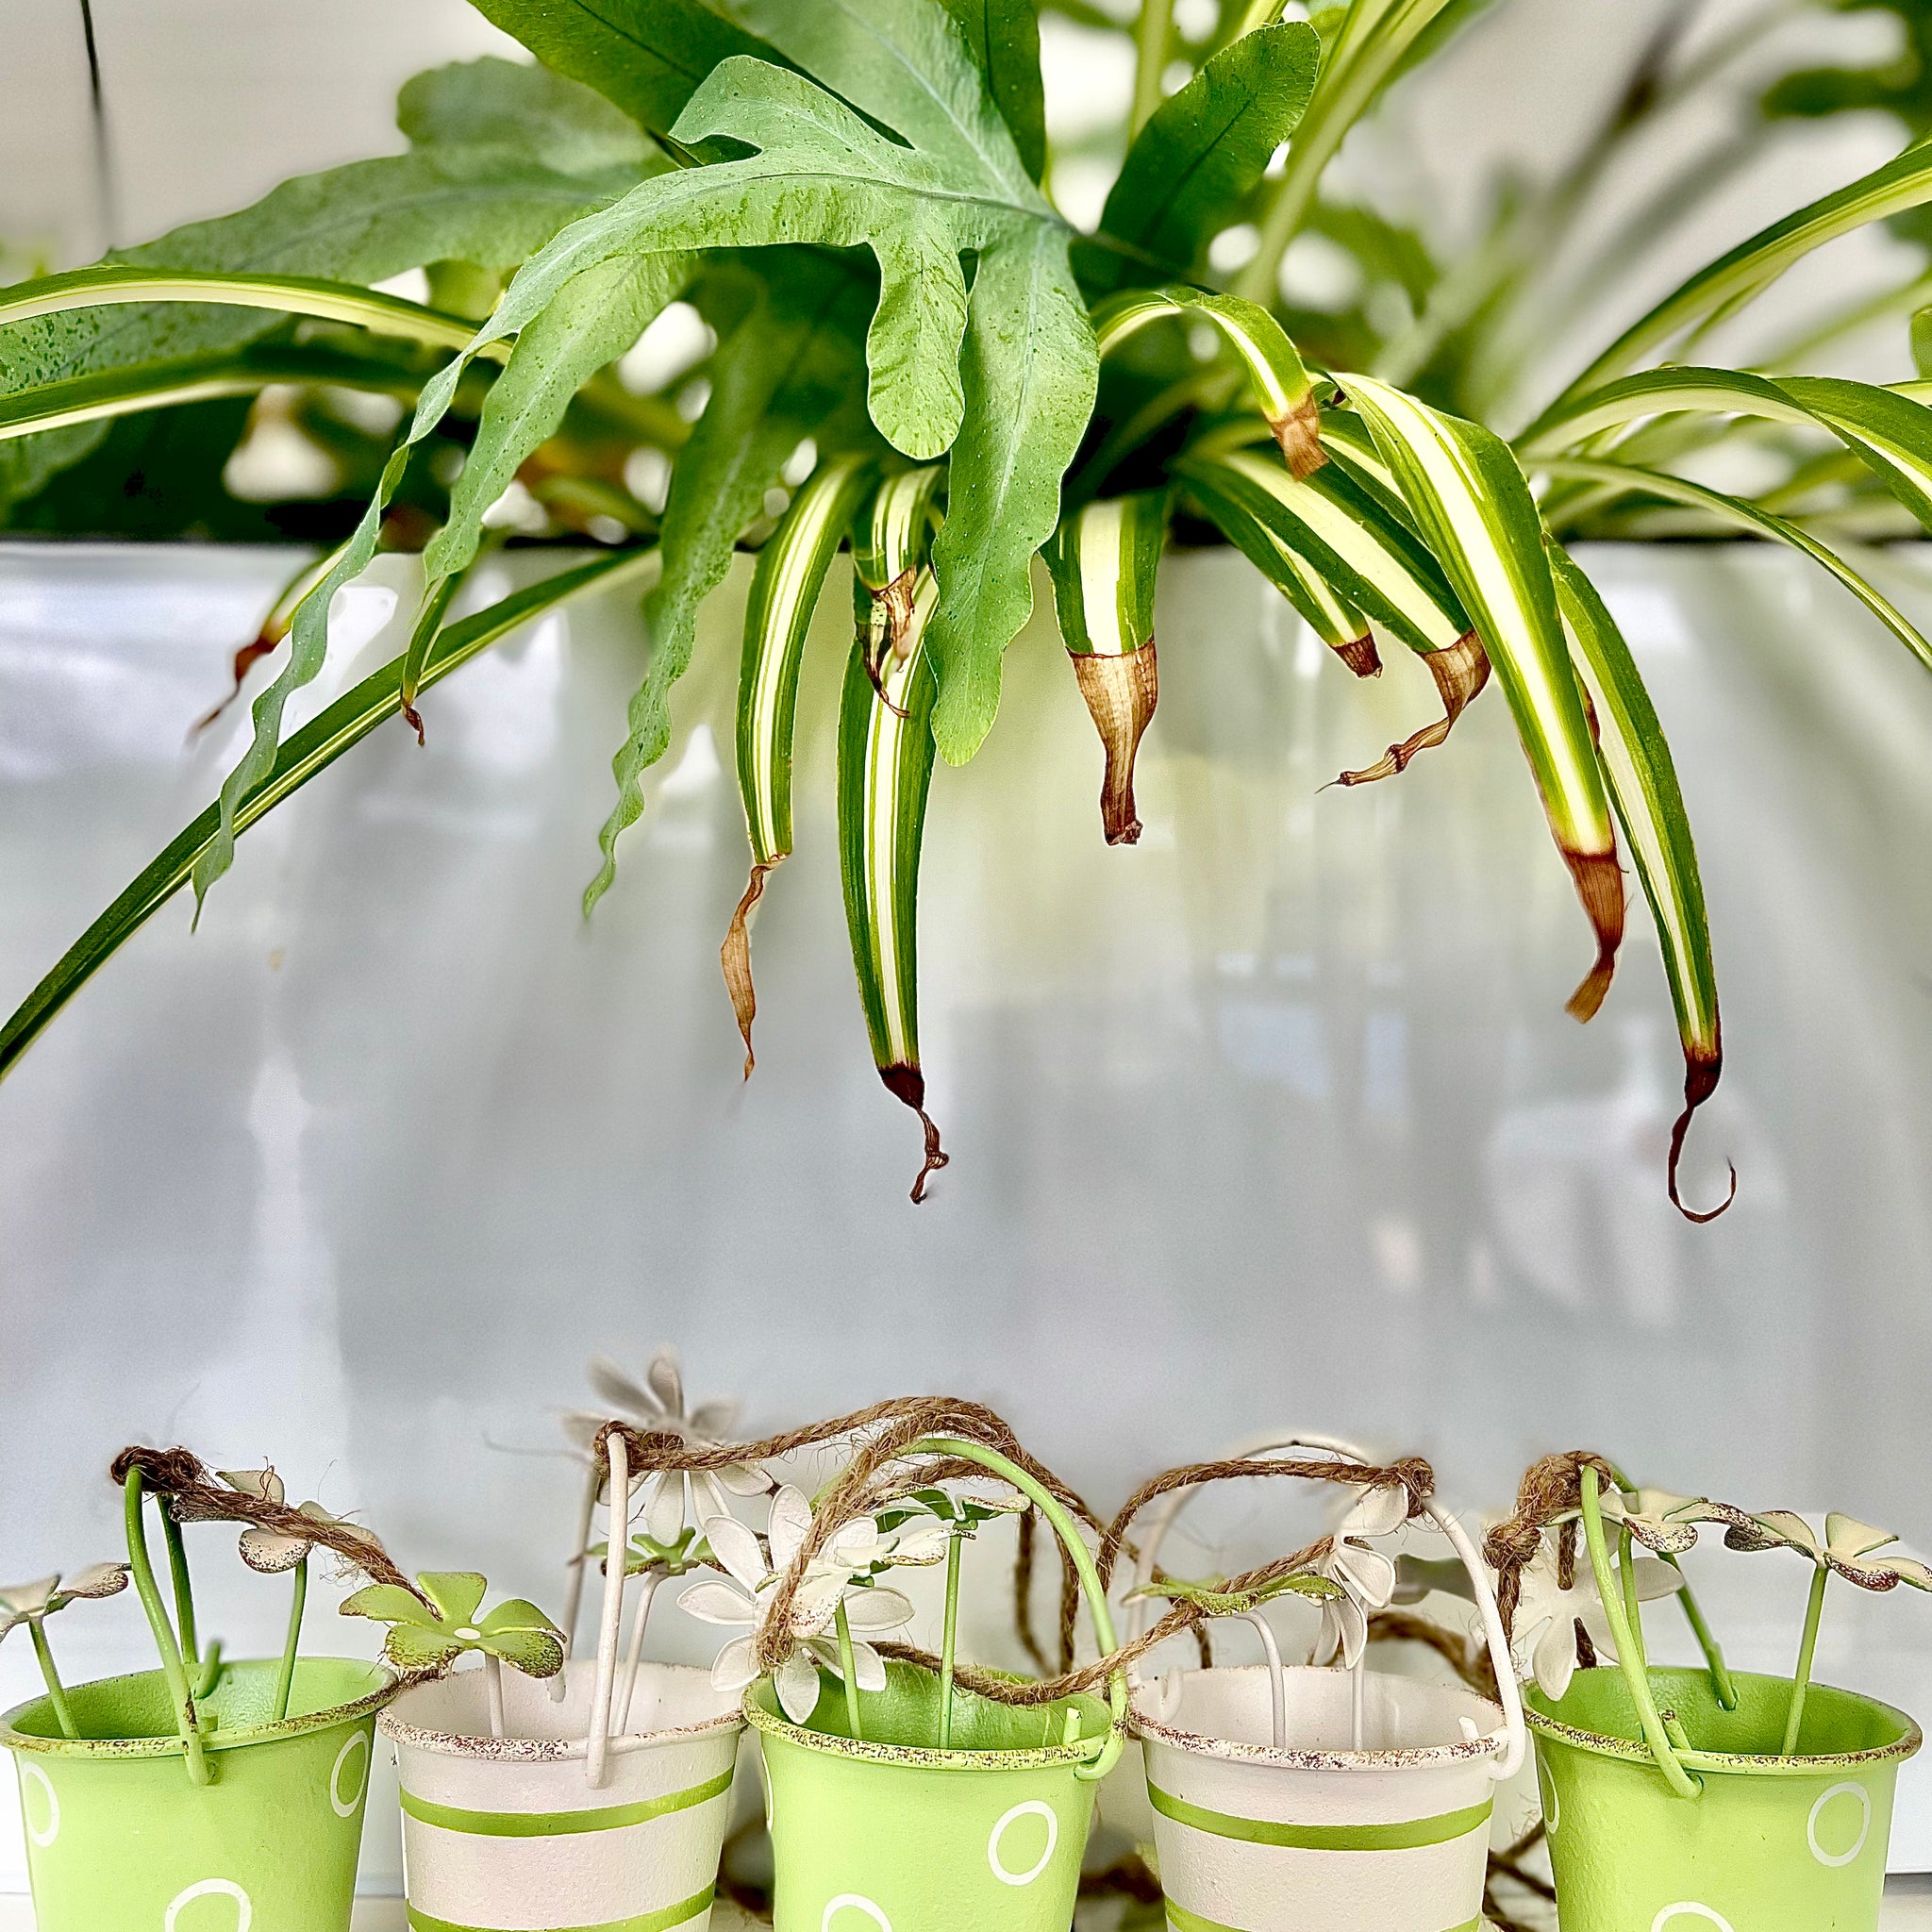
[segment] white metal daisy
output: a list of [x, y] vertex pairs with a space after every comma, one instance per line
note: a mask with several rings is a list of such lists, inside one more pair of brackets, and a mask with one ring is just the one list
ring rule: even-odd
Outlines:
[[[882, 1691], [887, 1681], [884, 1660], [861, 1633], [874, 1636], [905, 1626], [914, 1613], [909, 1600], [892, 1588], [859, 1582], [846, 1557], [873, 1556], [878, 1528], [861, 1520], [846, 1527], [858, 1533], [840, 1556], [825, 1555], [811, 1565], [793, 1604], [790, 1631], [793, 1646], [775, 1674], [775, 1689], [784, 1712], [794, 1724], [806, 1724], [820, 1699], [822, 1667], [843, 1681], [838, 1644], [828, 1634], [842, 1601], [853, 1638], [852, 1649], [857, 1688]], [[791, 1564], [811, 1529], [812, 1508], [802, 1491], [787, 1484], [773, 1498], [768, 1554], [754, 1534], [734, 1517], [720, 1513], [703, 1525], [714, 1557], [725, 1577], [699, 1583], [682, 1593], [678, 1606], [702, 1621], [747, 1631], [724, 1644], [712, 1668], [712, 1685], [722, 1691], [741, 1691], [759, 1675], [755, 1652], [773, 1603], [775, 1579]]]
[[1359, 1666], [1365, 1654], [1370, 1612], [1387, 1607], [1395, 1593], [1398, 1574], [1395, 1562], [1369, 1541], [1395, 1534], [1408, 1519], [1408, 1492], [1401, 1486], [1356, 1488], [1334, 1531], [1331, 1553], [1317, 1566], [1317, 1573], [1340, 1586], [1341, 1593], [1324, 1601], [1313, 1661], [1324, 1664], [1339, 1660], [1352, 1671]]
[[[1514, 1619], [1511, 1656], [1520, 1680], [1533, 1679], [1548, 1698], [1560, 1699], [1568, 1690], [1577, 1662], [1575, 1625], [1580, 1622], [1601, 1657], [1615, 1661], [1616, 1652], [1610, 1625], [1588, 1562], [1579, 1556], [1574, 1583], [1567, 1590], [1559, 1582], [1556, 1550], [1547, 1541], [1523, 1571], [1521, 1592]], [[1634, 1565], [1639, 1602], [1654, 1601], [1682, 1589], [1684, 1579], [1675, 1568], [1656, 1558], [1640, 1557]]]
[[110, 1562], [90, 1566], [70, 1575], [55, 1574], [22, 1585], [0, 1587], [0, 1640], [21, 1625], [37, 1624], [76, 1600], [107, 1598], [125, 1589], [128, 1581], [128, 1565]]
[[[259, 1574], [272, 1574], [291, 1571], [312, 1552], [314, 1541], [257, 1525], [243, 1530], [239, 1540], [239, 1552], [244, 1563]], [[230, 1489], [277, 1507], [285, 1507], [285, 1486], [272, 1465], [257, 1471], [218, 1472], [221, 1480]], [[320, 1504], [310, 1500], [298, 1506], [296, 1513], [320, 1525], [345, 1529], [352, 1535], [374, 1542], [369, 1533], [325, 1509]]]

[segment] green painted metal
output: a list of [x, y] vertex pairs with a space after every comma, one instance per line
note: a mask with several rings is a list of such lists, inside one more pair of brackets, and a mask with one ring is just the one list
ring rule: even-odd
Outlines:
[[1897, 1769], [1922, 1741], [1916, 1724], [1895, 1709], [1854, 1693], [1817, 1685], [1807, 1704], [1798, 1757], [1777, 1757], [1790, 1696], [1790, 1679], [1732, 1671], [1735, 1710], [1720, 1704], [1708, 1670], [1651, 1666], [1645, 1671], [1652, 1695], [1691, 1743], [1675, 1759], [1702, 1788], [1694, 1803], [1674, 1793], [1643, 1740], [1642, 1717], [1621, 1668], [1578, 1671], [1563, 1699], [1552, 1701], [1532, 1687], [1526, 1693], [1563, 1932], [1876, 1932]]
[[271, 1724], [282, 1662], [275, 1658], [226, 1663], [197, 1705], [208, 1781], [199, 1785], [184, 1774], [184, 1754], [167, 1675], [158, 1670], [73, 1687], [67, 1694], [81, 1736], [63, 1739], [49, 1700], [37, 1698], [0, 1718], [0, 1745], [15, 1754], [38, 1932], [345, 1932], [349, 1925], [376, 1712], [396, 1689], [393, 1675], [378, 1665], [348, 1659], [303, 1658], [293, 1674], [291, 1718]]
[[1413, 1849], [1450, 1842], [1488, 1824], [1493, 1808], [1491, 1802], [1431, 1817], [1375, 1824], [1319, 1824], [1247, 1818], [1206, 1808], [1174, 1796], [1149, 1782], [1148, 1794], [1154, 1809], [1177, 1823], [1220, 1837], [1254, 1843], [1309, 1850], [1374, 1852]]
[[707, 1802], [729, 1790], [733, 1775], [728, 1772], [697, 1786], [652, 1799], [627, 1804], [575, 1810], [542, 1812], [485, 1811], [441, 1805], [421, 1797], [405, 1789], [401, 1792], [402, 1810], [410, 1817], [446, 1830], [486, 1837], [541, 1838], [627, 1827]]
[[[1170, 1900], [1164, 1902], [1166, 1921], [1177, 1932], [1242, 1932], [1242, 1928], [1229, 1926], [1181, 1907]], [[1478, 1917], [1453, 1928], [1447, 1928], [1447, 1932], [1482, 1932], [1486, 1923]]]
[[[710, 1887], [675, 1905], [652, 1912], [591, 1926], [565, 1928], [565, 1932], [671, 1932], [671, 1928], [687, 1924], [708, 1909], [713, 1901], [716, 1887]], [[411, 1932], [495, 1932], [495, 1928], [466, 1926], [408, 1908], [408, 1923]]]

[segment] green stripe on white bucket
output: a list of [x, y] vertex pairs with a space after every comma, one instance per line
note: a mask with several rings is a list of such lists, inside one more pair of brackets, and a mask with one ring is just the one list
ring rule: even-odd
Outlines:
[[[1175, 1905], [1170, 1900], [1165, 1903], [1165, 1913], [1168, 1924], [1177, 1932], [1247, 1932], [1247, 1928], [1227, 1926], [1207, 1919]], [[1445, 1932], [1482, 1932], [1485, 1923], [1479, 1916], [1455, 1927], [1445, 1928]]]
[[[674, 1927], [693, 1926], [697, 1921], [708, 1915], [714, 1899], [715, 1887], [708, 1887], [700, 1893], [662, 1910], [593, 1925], [559, 1928], [558, 1932], [671, 1932]], [[466, 1925], [432, 1917], [411, 1907], [408, 1912], [408, 1932], [500, 1932], [500, 1928]]]
[[728, 1769], [708, 1781], [684, 1790], [624, 1805], [561, 1811], [487, 1811], [440, 1805], [407, 1790], [400, 1794], [404, 1815], [448, 1831], [491, 1837], [537, 1838], [613, 1829], [642, 1824], [726, 1794], [731, 1787], [732, 1774]]
[[1190, 1804], [1149, 1783], [1149, 1797], [1155, 1811], [1176, 1824], [1218, 1837], [1249, 1842], [1308, 1850], [1353, 1852], [1398, 1851], [1450, 1842], [1477, 1830], [1487, 1830], [1493, 1804], [1487, 1795], [1483, 1801], [1457, 1811], [1408, 1821], [1365, 1824], [1308, 1824], [1241, 1817]]

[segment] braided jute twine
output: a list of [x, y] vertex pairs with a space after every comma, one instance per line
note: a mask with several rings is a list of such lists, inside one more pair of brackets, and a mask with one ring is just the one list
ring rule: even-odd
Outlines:
[[[762, 1672], [775, 1672], [791, 1649], [791, 1607], [808, 1567], [843, 1525], [919, 1489], [959, 1477], [988, 1478], [991, 1473], [968, 1458], [912, 1448], [928, 1437], [954, 1437], [997, 1450], [1034, 1478], [1097, 1539], [1099, 1577], [1106, 1588], [1122, 1553], [1134, 1554], [1126, 1532], [1146, 1504], [1172, 1491], [1231, 1478], [1295, 1476], [1361, 1488], [1404, 1488], [1414, 1516], [1433, 1491], [1433, 1472], [1418, 1457], [1377, 1468], [1333, 1460], [1238, 1459], [1180, 1466], [1144, 1483], [1107, 1525], [1077, 1493], [1024, 1449], [1009, 1424], [989, 1407], [955, 1398], [908, 1396], [752, 1442], [701, 1446], [669, 1432], [646, 1431], [616, 1420], [600, 1429], [592, 1446], [593, 1462], [608, 1472], [609, 1438], [622, 1435], [632, 1473], [704, 1470], [771, 1460], [839, 1439], [858, 1438], [851, 1461], [815, 1503], [810, 1531], [780, 1578], [758, 1633], [756, 1657]], [[1072, 1665], [1072, 1632], [1080, 1599], [1076, 1584], [1062, 1592], [1061, 1671], [1033, 1683], [967, 1666], [956, 1666], [956, 1681], [974, 1693], [1010, 1706], [1036, 1706], [1095, 1690], [1171, 1637], [1200, 1624], [1209, 1613], [1199, 1604], [1179, 1601], [1141, 1636], [1081, 1666]], [[1227, 1580], [1225, 1591], [1250, 1591], [1308, 1568], [1330, 1554], [1334, 1540], [1324, 1537], [1300, 1550]], [[941, 1660], [913, 1645], [883, 1644], [882, 1653], [932, 1670]]]
[[326, 1547], [349, 1568], [363, 1574], [375, 1581], [398, 1586], [422, 1602], [422, 1594], [391, 1559], [375, 1533], [351, 1524], [315, 1517], [217, 1482], [198, 1457], [183, 1446], [165, 1450], [132, 1444], [115, 1456], [108, 1472], [114, 1483], [125, 1486], [130, 1473], [139, 1472], [145, 1489], [158, 1496], [176, 1523], [225, 1521], [261, 1528], [304, 1542]]

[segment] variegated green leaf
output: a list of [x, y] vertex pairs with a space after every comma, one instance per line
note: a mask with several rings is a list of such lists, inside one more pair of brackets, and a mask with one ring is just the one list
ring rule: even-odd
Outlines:
[[919, 1115], [925, 1137], [924, 1158], [910, 1197], [921, 1202], [928, 1176], [948, 1162], [928, 1113], [918, 1042], [917, 909], [920, 857], [925, 812], [936, 752], [931, 724], [938, 688], [926, 649], [927, 630], [939, 595], [928, 561], [937, 474], [928, 470], [905, 473], [880, 488], [870, 514], [855, 531], [855, 608], [859, 629], [847, 665], [840, 714], [837, 802], [845, 905], [858, 986], [876, 1066], [889, 1091]]
[[[225, 831], [220, 808], [212, 805], [194, 819], [119, 896], [76, 941], [0, 1029], [0, 1077], [6, 1073], [80, 988], [159, 908], [190, 882], [195, 868]], [[266, 779], [240, 804], [229, 830], [236, 836], [258, 822], [398, 710], [403, 658], [399, 655], [343, 694], [279, 748]], [[541, 615], [590, 591], [647, 583], [660, 566], [656, 549], [607, 554], [525, 589], [438, 632], [423, 678], [425, 689]]]
[[1440, 412], [1373, 378], [1347, 375], [1336, 378], [1367, 425], [1426, 542], [1449, 579], [1502, 681], [1552, 829], [1597, 938], [1597, 960], [1568, 1004], [1573, 1016], [1589, 1019], [1608, 990], [1624, 925], [1624, 891], [1611, 814], [1562, 628], [1540, 516], [1512, 453], [1491, 431]]
[[1156, 289], [1127, 291], [1106, 301], [1093, 313], [1096, 338], [1102, 357], [1154, 321], [1174, 317], [1210, 324], [1222, 333], [1245, 369], [1256, 401], [1296, 476], [1307, 476], [1325, 460], [1321, 445], [1317, 405], [1311, 378], [1292, 341], [1269, 311], [1238, 296], [1204, 291], [1178, 283]]
[[795, 701], [805, 640], [831, 561], [845, 539], [871, 475], [871, 463], [848, 455], [823, 461], [800, 489], [781, 523], [759, 552], [746, 610], [737, 710], [736, 760], [752, 856], [750, 876], [720, 954], [746, 1052], [745, 1077], [753, 1072], [752, 1027], [757, 1007], [750, 960], [750, 929], [769, 874], [792, 850], [791, 784]]
[[[1630, 326], [1571, 384], [1552, 410], [1598, 387], [1687, 330], [1737, 310], [1812, 250], [1862, 225], [1932, 201], [1932, 144], [1921, 143], [1857, 180], [1812, 202], [1759, 231], [1699, 270]], [[1530, 434], [1540, 435], [1543, 425], [1539, 421]]]
[[1134, 769], [1139, 744], [1158, 704], [1158, 661], [1154, 632], [1156, 581], [1167, 526], [1167, 492], [1154, 491], [1091, 503], [1063, 520], [1043, 554], [1052, 578], [1060, 630], [1084, 699], [1103, 743], [1105, 758], [1101, 800], [1104, 834], [1108, 844], [1136, 843], [1141, 830], [1134, 801]]
[[1713, 1220], [1730, 1202], [1706, 1213], [1685, 1208], [1677, 1185], [1683, 1143], [1694, 1110], [1715, 1091], [1722, 1070], [1721, 1025], [1708, 925], [1694, 843], [1667, 741], [1629, 648], [1591, 581], [1565, 552], [1553, 545], [1549, 557], [1574, 666], [1592, 700], [1600, 766], [1657, 926], [1685, 1057], [1685, 1106], [1673, 1130], [1667, 1181], [1672, 1201], [1692, 1221]]
[[1751, 416], [1823, 428], [1838, 438], [1866, 463], [1920, 522], [1932, 529], [1932, 407], [1895, 391], [1837, 378], [1789, 376], [1776, 379], [1717, 368], [1671, 367], [1625, 377], [1578, 397], [1549, 413], [1522, 449], [1523, 459], [1533, 466], [1541, 454], [1558, 454], [1607, 430], [1654, 415], [1684, 411]]
[[1903, 613], [1836, 551], [1798, 525], [1762, 509], [1747, 501], [1663, 472], [1600, 459], [1562, 457], [1537, 459], [1537, 474], [1605, 485], [1619, 492], [1648, 495], [1709, 513], [1715, 519], [1801, 550], [1828, 571], [1885, 624], [1928, 669], [1932, 669], [1932, 645]]

